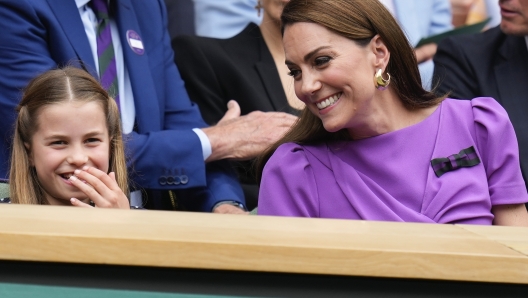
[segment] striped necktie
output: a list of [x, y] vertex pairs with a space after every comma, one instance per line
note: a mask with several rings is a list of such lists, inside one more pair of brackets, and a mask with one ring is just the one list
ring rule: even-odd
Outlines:
[[97, 39], [97, 50], [100, 81], [102, 85], [116, 101], [119, 108], [119, 101], [118, 86], [116, 60], [112, 40], [108, 4], [108, 0], [91, 0], [91, 6], [98, 20], [97, 33], [96, 31]]

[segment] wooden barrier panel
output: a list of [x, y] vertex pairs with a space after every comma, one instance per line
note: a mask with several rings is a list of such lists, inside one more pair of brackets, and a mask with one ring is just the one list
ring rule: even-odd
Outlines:
[[76, 264], [134, 266], [154, 268], [175, 268], [195, 270], [210, 270], [221, 272], [244, 272], [300, 274], [305, 275], [380, 278], [513, 284], [528, 284], [528, 228], [471, 226], [318, 219], [231, 215], [159, 211], [88, 209], [70, 207], [6, 205], [0, 205], [0, 259], [16, 268], [34, 262], [45, 264]]

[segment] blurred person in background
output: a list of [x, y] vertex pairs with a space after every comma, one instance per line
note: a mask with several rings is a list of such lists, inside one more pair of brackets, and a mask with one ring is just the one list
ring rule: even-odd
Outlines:
[[[206, 122], [212, 125], [219, 121], [227, 111], [228, 105], [234, 105], [233, 100], [237, 102], [243, 115], [256, 111], [278, 111], [296, 115], [305, 105], [296, 97], [293, 86], [293, 80], [288, 74], [288, 69], [284, 62], [285, 58], [280, 27], [280, 17], [283, 7], [289, 0], [260, 0], [253, 13], [264, 17], [260, 26], [254, 23], [248, 24], [244, 30], [235, 36], [227, 39], [182, 36], [172, 40], [172, 45], [175, 52], [175, 60], [180, 71], [191, 100], [197, 103]], [[250, 162], [233, 163], [238, 172], [249, 208], [257, 206], [258, 189]]]

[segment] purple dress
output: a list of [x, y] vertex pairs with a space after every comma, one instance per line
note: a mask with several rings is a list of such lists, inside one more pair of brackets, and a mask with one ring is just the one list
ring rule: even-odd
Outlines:
[[494, 217], [490, 209], [494, 205], [526, 203], [528, 199], [526, 187], [520, 171], [517, 142], [513, 128], [504, 109], [493, 98], [476, 98], [470, 101], [447, 99], [427, 118], [421, 122], [403, 129], [365, 139], [305, 146], [292, 143], [283, 144], [274, 153], [264, 168], [260, 189], [258, 215], [271, 215], [412, 222], [483, 224], [491, 225]]

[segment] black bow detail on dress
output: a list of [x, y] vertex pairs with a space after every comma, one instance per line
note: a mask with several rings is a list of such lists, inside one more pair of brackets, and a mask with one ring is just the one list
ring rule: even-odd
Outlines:
[[436, 158], [431, 160], [431, 164], [435, 173], [438, 178], [447, 172], [456, 170], [463, 167], [471, 167], [476, 165], [480, 163], [480, 160], [473, 146], [462, 150], [458, 154], [454, 154], [444, 158]]

